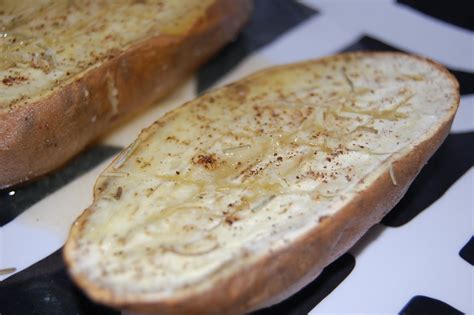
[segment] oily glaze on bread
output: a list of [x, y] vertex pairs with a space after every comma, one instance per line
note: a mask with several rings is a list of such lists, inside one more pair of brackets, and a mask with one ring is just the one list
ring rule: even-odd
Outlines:
[[145, 130], [99, 177], [94, 188], [94, 202], [74, 223], [64, 250], [64, 256], [72, 278], [95, 301], [124, 309], [162, 314], [237, 314], [278, 302], [300, 289], [319, 274], [323, 268], [346, 251], [399, 201], [417, 174], [447, 135], [459, 102], [458, 84], [451, 74], [438, 64], [423, 58], [397, 53], [350, 53], [296, 64], [270, 68], [202, 96], [169, 113]]
[[38, 2], [10, 0], [0, 3], [0, 99], [0, 189], [37, 177], [58, 167], [80, 151], [93, 140], [140, 107], [163, 96], [226, 43], [233, 39], [250, 14], [250, 0], [209, 0], [163, 1], [151, 0], [143, 1], [121, 0], [105, 2], [98, 1], [43, 0]]

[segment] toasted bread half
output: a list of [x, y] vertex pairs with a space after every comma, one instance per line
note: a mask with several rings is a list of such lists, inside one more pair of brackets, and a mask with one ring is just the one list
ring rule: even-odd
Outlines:
[[317, 276], [323, 268], [349, 249], [371, 226], [378, 222], [401, 198], [419, 171], [447, 136], [459, 102], [458, 83], [445, 68], [427, 59], [398, 53], [348, 53], [318, 60], [271, 68], [204, 95], [167, 114], [142, 132], [135, 142], [122, 152], [97, 180], [94, 191], [94, 203], [75, 221], [64, 249], [64, 256], [72, 278], [95, 301], [122, 309], [163, 314], [236, 314], [273, 304], [291, 295]]
[[132, 112], [169, 92], [178, 82], [188, 75], [226, 43], [233, 39], [248, 17], [251, 9], [250, 0], [148, 0], [144, 1], [132, 0], [99, 1], [43, 0], [39, 1], [17, 0], [7, 0], [0, 2], [0, 188], [7, 187], [36, 177], [57, 168], [84, 148], [89, 143]]

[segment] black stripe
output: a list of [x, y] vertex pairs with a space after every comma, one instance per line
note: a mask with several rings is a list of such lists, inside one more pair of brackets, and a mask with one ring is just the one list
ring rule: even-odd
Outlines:
[[463, 247], [459, 253], [459, 254], [465, 261], [474, 266], [474, 236], [472, 236], [466, 245]]
[[33, 182], [11, 189], [0, 190], [0, 227], [11, 221], [31, 206], [70, 182], [79, 176], [85, 173], [122, 149], [121, 147], [99, 145], [91, 148], [76, 157], [62, 168]]
[[460, 85], [460, 91], [461, 95], [473, 94], [474, 92], [474, 74], [470, 72], [467, 72], [459, 70], [455, 70], [448, 68], [449, 71], [455, 76], [458, 81]]
[[474, 132], [458, 134], [450, 134], [438, 150], [428, 162], [414, 181], [403, 198], [399, 203], [382, 221], [383, 224], [393, 227], [398, 227], [408, 222], [433, 203], [438, 199], [464, 174], [474, 165]]
[[[388, 44], [380, 40], [370, 36], [365, 35], [360, 38], [341, 51], [396, 51], [403, 52], [403, 50]], [[460, 91], [461, 95], [474, 94], [474, 73], [455, 69], [451, 68], [447, 68], [457, 79], [460, 85]]]
[[405, 315], [429, 315], [433, 314], [440, 315], [459, 315], [463, 314], [463, 313], [450, 305], [446, 303], [436, 299], [424, 296], [419, 295], [412, 298], [407, 304], [400, 312], [400, 314]]
[[355, 259], [351, 254], [346, 253], [324, 269], [321, 275], [296, 294], [282, 302], [271, 307], [251, 313], [254, 315], [264, 315], [279, 314], [292, 315], [307, 314], [339, 285], [351, 272], [355, 266]]
[[397, 0], [398, 3], [409, 6], [410, 7], [425, 14], [451, 24], [470, 30], [474, 30], [474, 3], [470, 0], [447, 1], [417, 0]]
[[72, 314], [83, 315], [119, 315], [119, 312], [94, 303], [87, 298], [72, 282], [67, 274], [61, 254], [61, 250], [59, 250], [49, 256], [26, 269], [8, 278], [0, 283], [0, 315], [6, 315], [39, 314], [56, 315]]
[[197, 76], [198, 80], [197, 87], [199, 93], [204, 91], [237, 65], [250, 54], [275, 40], [285, 32], [318, 13], [313, 9], [309, 8], [297, 2], [288, 0], [259, 0], [254, 2], [254, 11], [247, 25], [239, 35], [236, 40], [224, 48], [219, 54], [200, 69]]

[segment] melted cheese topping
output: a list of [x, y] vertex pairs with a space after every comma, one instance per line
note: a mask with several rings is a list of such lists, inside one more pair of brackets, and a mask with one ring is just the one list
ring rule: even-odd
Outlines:
[[43, 0], [39, 1], [17, 0], [5, 0], [0, 2], [0, 111], [5, 111], [18, 106], [22, 106], [50, 92], [55, 88], [85, 71], [98, 66], [117, 55], [142, 39], [161, 34], [172, 35], [182, 33], [196, 23], [213, 1], [209, 0], [165, 0], [124, 0], [104, 1], [86, 0], [82, 1], [68, 0]]
[[376, 55], [368, 58], [354, 55], [347, 60], [334, 58], [329, 62], [312, 62], [272, 69], [205, 95], [168, 114], [145, 131], [100, 177], [96, 185], [96, 201], [77, 241], [73, 271], [118, 294], [151, 293], [166, 296], [185, 288], [212, 285], [211, 280], [232, 272], [247, 262], [289, 245], [298, 237], [318, 226], [320, 220], [337, 212], [359, 191], [363, 190], [383, 172], [394, 172], [389, 166], [396, 158], [430, 135], [452, 113], [456, 87], [439, 70], [424, 62], [408, 56]]

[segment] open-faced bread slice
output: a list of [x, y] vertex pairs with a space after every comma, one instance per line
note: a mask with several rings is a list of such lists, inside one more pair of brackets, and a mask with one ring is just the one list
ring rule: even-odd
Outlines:
[[459, 102], [458, 83], [442, 66], [423, 58], [397, 53], [350, 53], [296, 64], [270, 68], [202, 96], [169, 113], [145, 130], [98, 178], [94, 191], [94, 202], [74, 224], [64, 250], [65, 259], [74, 280], [93, 300], [119, 308], [168, 314], [240, 313], [277, 302], [295, 292], [318, 275], [324, 267], [346, 251], [373, 225], [378, 222], [401, 198], [414, 178], [447, 135]]
[[0, 188], [7, 187], [36, 177], [57, 168], [118, 122], [139, 108], [163, 96], [226, 43], [233, 39], [250, 14], [250, 0], [127, 0], [99, 1], [43, 0], [39, 1], [19, 0], [2, 0], [0, 4]]

